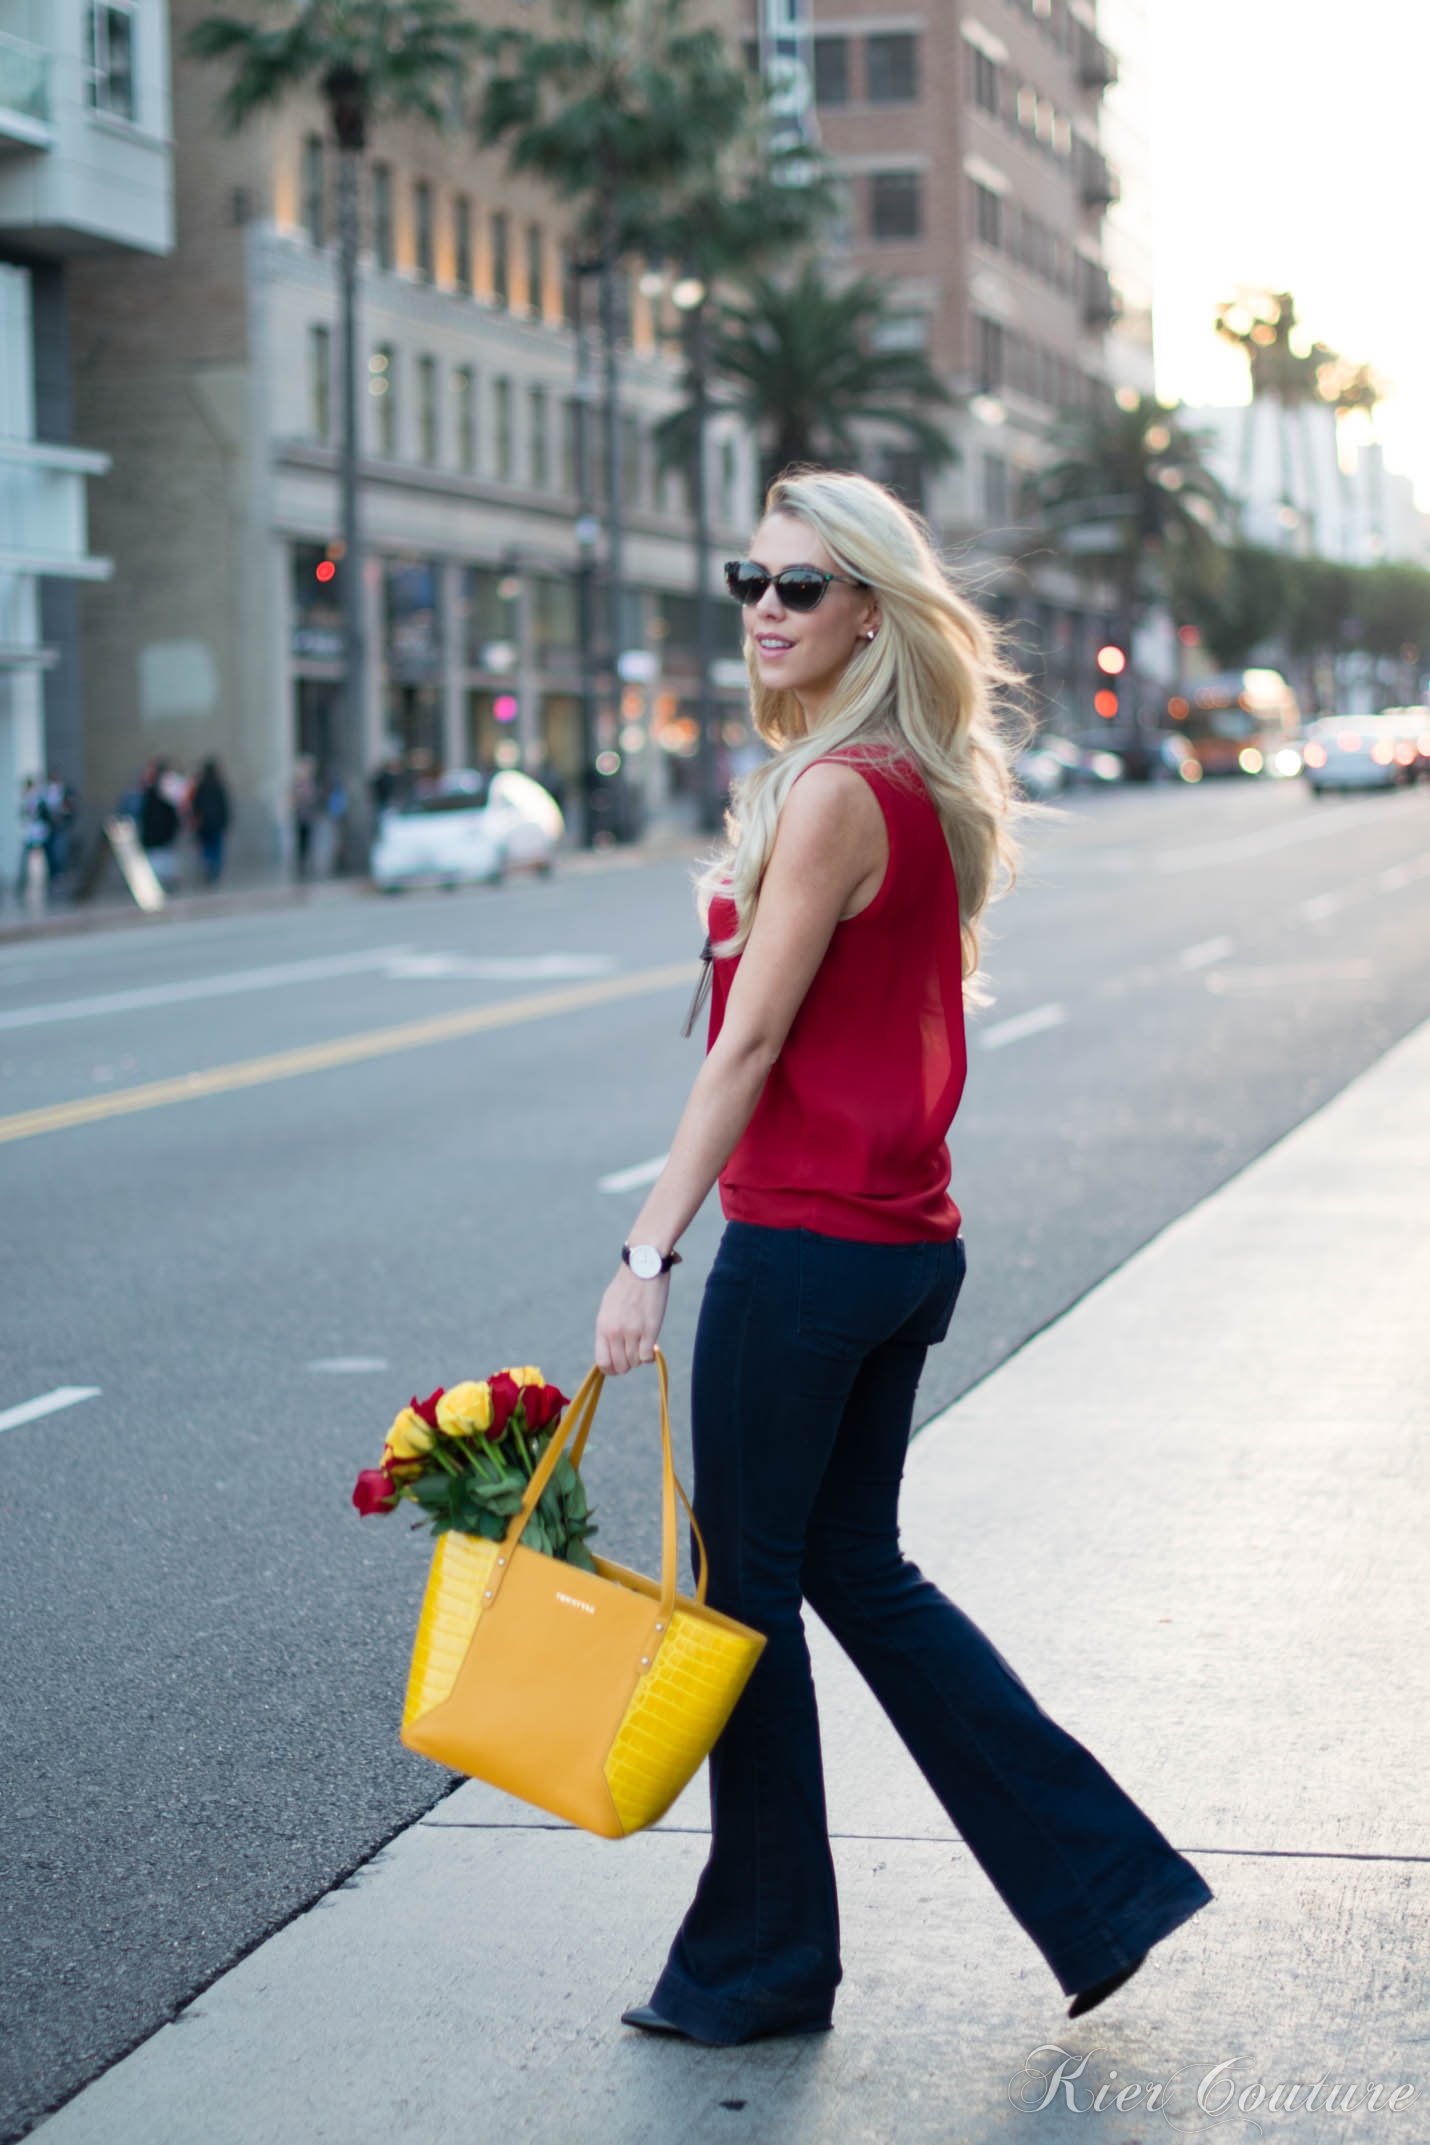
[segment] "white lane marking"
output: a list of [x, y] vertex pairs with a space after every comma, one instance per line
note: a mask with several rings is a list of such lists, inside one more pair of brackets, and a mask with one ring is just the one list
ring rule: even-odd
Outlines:
[[1229, 936], [1221, 935], [1198, 943], [1183, 950], [1178, 958], [1178, 965], [1183, 971], [1194, 972], [1231, 957], [1234, 951], [1234, 942]]
[[1205, 977], [1206, 988], [1217, 995], [1244, 995], [1260, 990], [1319, 982], [1359, 982], [1371, 979], [1375, 972], [1373, 962], [1362, 957], [1337, 961], [1291, 964], [1227, 970], [1215, 969]]
[[342, 1375], [383, 1372], [388, 1368], [387, 1359], [374, 1357], [354, 1356], [337, 1356], [312, 1360], [306, 1366], [310, 1373]]
[[598, 1190], [607, 1193], [622, 1193], [655, 1181], [659, 1176], [668, 1158], [665, 1153], [644, 1163], [609, 1174], [598, 1181]]
[[1387, 869], [1380, 874], [1377, 883], [1379, 890], [1386, 892], [1398, 891], [1430, 873], [1430, 852], [1417, 859], [1400, 863]]
[[90, 1398], [99, 1396], [101, 1389], [93, 1387], [64, 1386], [0, 1413], [0, 1433], [68, 1408]]
[[89, 997], [23, 1007], [0, 1012], [0, 1030], [16, 1029], [226, 996], [276, 987], [382, 970], [409, 950], [403, 946], [390, 946], [356, 954], [327, 957], [141, 987]]
[[1298, 915], [1304, 922], [1315, 922], [1327, 919], [1349, 905], [1355, 897], [1350, 891], [1325, 893], [1305, 900], [1298, 905]]
[[506, 957], [470, 957], [442, 953], [425, 955], [402, 954], [386, 963], [386, 974], [397, 980], [434, 980], [453, 979], [507, 981], [594, 977], [615, 973], [619, 964], [615, 958], [603, 955], [555, 954]]
[[1062, 1025], [1068, 1020], [1067, 1010], [1062, 1004], [1050, 1003], [997, 1024], [978, 1036], [979, 1047], [985, 1050], [998, 1049], [1015, 1042]]
[[1236, 862], [1339, 833], [1384, 816], [1387, 810], [1397, 809], [1382, 797], [1376, 803], [1334, 811], [1330, 816], [1221, 841], [1167, 851], [1156, 860], [1155, 869], [1162, 875], [1173, 875], [1200, 868]]

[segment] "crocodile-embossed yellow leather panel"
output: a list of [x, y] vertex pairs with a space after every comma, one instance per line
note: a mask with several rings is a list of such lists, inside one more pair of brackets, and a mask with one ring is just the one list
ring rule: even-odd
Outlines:
[[403, 1714], [403, 1727], [445, 1701], [450, 1695], [483, 1609], [483, 1595], [500, 1545], [493, 1541], [448, 1531], [439, 1538], [435, 1548], [416, 1633]]
[[760, 1642], [723, 1629], [698, 1615], [677, 1610], [650, 1671], [639, 1682], [604, 1765], [604, 1774], [618, 1815], [627, 1835], [657, 1821], [692, 1777], [727, 1720], [760, 1654]]

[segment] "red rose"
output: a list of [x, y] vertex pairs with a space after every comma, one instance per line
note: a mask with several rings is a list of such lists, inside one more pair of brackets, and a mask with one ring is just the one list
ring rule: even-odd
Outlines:
[[419, 1402], [414, 1395], [410, 1403], [412, 1409], [429, 1428], [435, 1431], [438, 1427], [437, 1418], [437, 1404], [443, 1396], [445, 1388], [438, 1388], [425, 1400]]
[[383, 1469], [364, 1469], [359, 1475], [352, 1496], [352, 1502], [361, 1516], [369, 1516], [391, 1512], [397, 1501], [396, 1486], [391, 1478]]
[[540, 1386], [527, 1386], [521, 1389], [521, 1398], [528, 1428], [533, 1431], [543, 1429], [556, 1420], [568, 1404], [566, 1396], [555, 1386], [547, 1384]]
[[501, 1437], [521, 1397], [521, 1390], [508, 1372], [503, 1371], [488, 1380], [492, 1402], [493, 1414], [492, 1424], [486, 1434], [492, 1441]]

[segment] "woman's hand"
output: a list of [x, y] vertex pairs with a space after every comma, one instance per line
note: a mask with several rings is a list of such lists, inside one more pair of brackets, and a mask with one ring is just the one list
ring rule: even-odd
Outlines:
[[640, 1279], [622, 1264], [604, 1295], [596, 1323], [595, 1362], [604, 1373], [619, 1375], [643, 1363], [653, 1363], [655, 1346], [661, 1330], [668, 1300], [670, 1277], [667, 1273], [652, 1280]]

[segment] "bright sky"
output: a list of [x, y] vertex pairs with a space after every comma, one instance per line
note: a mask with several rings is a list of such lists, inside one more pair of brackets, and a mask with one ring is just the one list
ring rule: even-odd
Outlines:
[[1430, 14], [1422, 0], [1150, 0], [1155, 109], [1152, 137], [1156, 199], [1156, 329], [1159, 393], [1199, 404], [1246, 401], [1246, 366], [1211, 330], [1216, 305], [1240, 283], [1292, 291], [1306, 330], [1357, 362], [1368, 361], [1393, 387], [1376, 420], [1389, 466], [1415, 477], [1420, 504], [1430, 508]]

